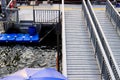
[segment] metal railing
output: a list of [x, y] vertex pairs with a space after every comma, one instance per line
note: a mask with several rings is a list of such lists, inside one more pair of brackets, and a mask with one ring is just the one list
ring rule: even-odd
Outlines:
[[120, 78], [120, 71], [115, 59], [113, 55], [113, 53], [111, 49], [105, 36], [101, 26], [99, 23], [97, 18], [94, 12], [90, 1], [88, 0], [87, 1], [87, 5], [90, 13], [93, 21], [94, 23], [99, 36], [104, 49], [106, 53], [107, 57], [109, 61], [109, 63], [112, 69], [115, 76], [116, 80], [119, 80]]
[[60, 10], [40, 10], [34, 9], [33, 12], [33, 19], [35, 23], [59, 23], [60, 21]]
[[101, 74], [101, 78], [102, 78], [106, 80], [116, 80], [114, 74], [113, 75], [112, 69], [109, 63], [109, 61], [103, 47], [101, 42], [97, 31], [94, 24], [88, 9], [86, 4], [84, 0], [83, 1], [82, 8], [84, 12], [84, 16], [86, 20], [88, 29], [90, 34], [91, 40], [93, 44], [93, 46], [95, 50], [95, 55], [98, 62]]
[[30, 1], [28, 0], [18, 0], [15, 2], [20, 3], [28, 3]]
[[6, 12], [6, 19], [9, 23], [10, 20], [10, 22], [14, 22], [18, 23], [19, 21], [19, 19], [18, 10], [11, 10], [13, 11], [9, 10], [6, 10], [7, 14]]
[[41, 2], [43, 1], [34, 0], [30, 1], [32, 0], [17, 0], [16, 2], [20, 4], [24, 4], [28, 5], [32, 4], [30, 3], [33, 2], [32, 5], [37, 5]]
[[117, 30], [120, 30], [120, 14], [118, 12], [109, 0], [107, 0], [106, 5], [106, 12], [108, 15], [111, 21], [112, 20], [113, 21], [115, 25]]
[[67, 77], [67, 67], [66, 54], [66, 39], [65, 34], [66, 36], [65, 31], [65, 15], [64, 4], [64, 0], [62, 0], [62, 65], [63, 71], [63, 75]]
[[[10, 0], [6, 6], [5, 2], [6, 1], [2, 1], [2, 5], [4, 5], [5, 6], [4, 10], [2, 10], [5, 16], [3, 20], [7, 21], [7, 22], [11, 21], [9, 22], [14, 22], [18, 23], [19, 21], [18, 10], [20, 9], [15, 8], [16, 6], [16, 1], [14, 0]], [[13, 7], [12, 8], [10, 7], [11, 3]]]

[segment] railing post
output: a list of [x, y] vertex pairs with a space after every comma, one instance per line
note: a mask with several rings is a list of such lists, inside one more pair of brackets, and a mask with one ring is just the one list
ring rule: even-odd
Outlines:
[[97, 39], [95, 37], [95, 58], [97, 54], [97, 48], [98, 50], [97, 43]]
[[102, 74], [101, 78], [102, 80], [105, 75], [104, 74], [105, 69], [104, 65], [104, 61], [101, 61], [101, 76]]
[[62, 59], [61, 61], [62, 57], [62, 54], [60, 50], [60, 28], [61, 24], [60, 19], [60, 11], [54, 11], [56, 12], [56, 16], [57, 16], [57, 12], [58, 12], [59, 16], [57, 21], [57, 19], [55, 19], [56, 23], [58, 22], [57, 27], [56, 25], [57, 29], [57, 49], [58, 61], [58, 71], [61, 72], [60, 68], [61, 70], [61, 63]]
[[17, 23], [19, 23], [19, 11], [17, 9]]

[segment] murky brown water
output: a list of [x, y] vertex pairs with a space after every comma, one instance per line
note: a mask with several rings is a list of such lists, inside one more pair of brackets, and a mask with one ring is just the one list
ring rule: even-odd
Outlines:
[[41, 47], [35, 46], [34, 47], [28, 46], [18, 45], [14, 45], [16, 46], [0, 46], [0, 77], [2, 77], [9, 74], [14, 72], [25, 67], [39, 68], [42, 67], [54, 67], [55, 69], [56, 63], [56, 50], [54, 49], [41, 49]]

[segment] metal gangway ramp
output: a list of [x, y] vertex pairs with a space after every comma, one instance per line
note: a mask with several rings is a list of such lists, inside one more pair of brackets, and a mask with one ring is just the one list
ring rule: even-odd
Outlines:
[[83, 15], [82, 6], [80, 5], [65, 5], [66, 10], [65, 11], [65, 29], [66, 33], [65, 31], [66, 41], [66, 48], [67, 64], [67, 76], [69, 80], [100, 80], [100, 73], [97, 62], [94, 55], [94, 51], [92, 47], [92, 46], [88, 32], [86, 23]]

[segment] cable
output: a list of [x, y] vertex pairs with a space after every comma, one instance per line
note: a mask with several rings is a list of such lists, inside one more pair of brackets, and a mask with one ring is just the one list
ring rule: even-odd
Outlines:
[[47, 35], [48, 37], [48, 34], [52, 32], [55, 28], [55, 25], [51, 30], [46, 33], [39, 41], [40, 43]]

